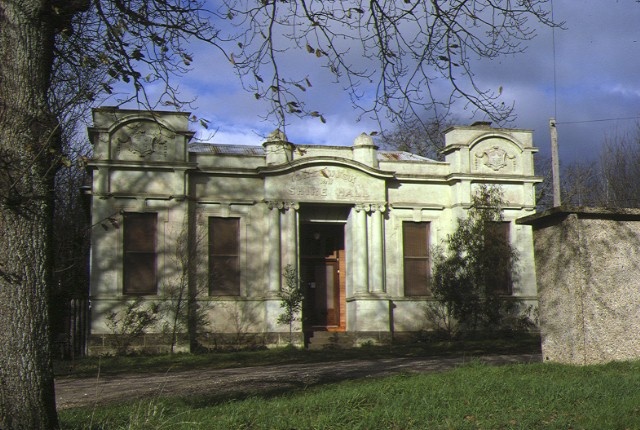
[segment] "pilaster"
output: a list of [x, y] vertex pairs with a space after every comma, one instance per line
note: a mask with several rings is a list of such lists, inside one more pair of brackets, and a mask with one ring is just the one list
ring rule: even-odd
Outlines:
[[359, 296], [368, 294], [368, 263], [367, 218], [367, 213], [370, 209], [370, 204], [356, 204], [354, 207], [355, 214], [354, 221], [354, 230], [353, 234], [354, 242], [352, 251], [354, 266], [353, 275], [354, 285], [354, 295]]
[[370, 263], [369, 270], [369, 282], [370, 292], [374, 294], [382, 294], [385, 292], [384, 277], [384, 226], [383, 219], [386, 208], [386, 204], [372, 204], [370, 217], [371, 233], [371, 242], [369, 248]]

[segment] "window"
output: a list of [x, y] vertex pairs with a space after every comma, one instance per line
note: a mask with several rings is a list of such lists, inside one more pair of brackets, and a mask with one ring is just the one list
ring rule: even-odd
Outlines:
[[488, 227], [485, 239], [486, 254], [499, 256], [490, 264], [496, 269], [490, 272], [491, 276], [489, 285], [493, 285], [493, 289], [495, 293], [505, 295], [512, 295], [512, 279], [511, 272], [513, 264], [512, 254], [512, 250], [510, 242], [510, 222], [491, 222]]
[[429, 228], [430, 226], [428, 222], [403, 222], [403, 244], [404, 266], [404, 288], [405, 296], [417, 296], [430, 295], [430, 266], [429, 243]]
[[240, 272], [239, 249], [239, 218], [229, 218], [209, 217], [209, 289], [210, 295], [240, 295]]
[[157, 213], [124, 213], [123, 218], [123, 293], [133, 295], [149, 295], [157, 293], [157, 282], [156, 265], [157, 255], [156, 251], [157, 231]]

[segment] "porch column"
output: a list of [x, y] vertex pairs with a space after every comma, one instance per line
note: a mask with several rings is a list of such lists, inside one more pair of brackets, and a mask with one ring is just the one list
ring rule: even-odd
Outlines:
[[354, 238], [353, 256], [354, 266], [354, 291], [355, 295], [366, 295], [368, 292], [368, 257], [367, 234], [367, 213], [370, 209], [370, 204], [356, 204], [354, 208], [355, 210], [353, 238]]
[[281, 255], [281, 211], [284, 206], [283, 202], [277, 202], [271, 201], [266, 203], [269, 210], [269, 219], [268, 242], [267, 249], [269, 254], [268, 257], [269, 264], [268, 271], [269, 286], [268, 288], [269, 292], [278, 292], [281, 288], [281, 264], [282, 260]]
[[384, 277], [384, 236], [383, 215], [386, 209], [385, 204], [371, 204], [371, 235], [370, 258], [370, 291], [375, 294], [380, 294], [385, 292]]
[[282, 263], [284, 266], [289, 265], [295, 270], [297, 270], [297, 221], [296, 212], [299, 208], [299, 204], [295, 202], [284, 202], [284, 212], [282, 230], [283, 235], [282, 239], [283, 243], [283, 250]]

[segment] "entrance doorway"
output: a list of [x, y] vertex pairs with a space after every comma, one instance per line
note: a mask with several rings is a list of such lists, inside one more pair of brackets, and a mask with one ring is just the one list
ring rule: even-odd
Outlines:
[[304, 292], [303, 315], [303, 328], [304, 332], [321, 331], [344, 331], [345, 325], [344, 311], [346, 307], [344, 285], [344, 224], [314, 223], [307, 223], [300, 226], [300, 251], [301, 279]]

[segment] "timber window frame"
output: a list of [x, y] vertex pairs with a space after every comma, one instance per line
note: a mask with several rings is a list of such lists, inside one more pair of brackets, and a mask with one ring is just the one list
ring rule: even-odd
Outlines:
[[236, 217], [220, 217], [212, 216], [208, 218], [208, 284], [210, 296], [240, 296], [241, 271], [240, 266], [240, 218]]
[[402, 235], [403, 241], [402, 245], [403, 257], [403, 274], [404, 296], [408, 297], [425, 296], [431, 296], [431, 266], [430, 243], [430, 222], [402, 221]]
[[[507, 249], [511, 249], [511, 236], [510, 231], [511, 223], [508, 221], [494, 221], [489, 223], [486, 233], [485, 240], [486, 245], [492, 248], [503, 255], [507, 254]], [[512, 271], [514, 263], [510, 258], [509, 260], [503, 259], [496, 261], [494, 265], [495, 269], [492, 273], [494, 278], [491, 280], [493, 292], [498, 295], [509, 296], [513, 295], [513, 280]]]
[[122, 261], [123, 267], [122, 271], [123, 275], [122, 290], [123, 295], [156, 295], [158, 291], [157, 256], [158, 213], [154, 212], [124, 212], [123, 217], [123, 252]]

